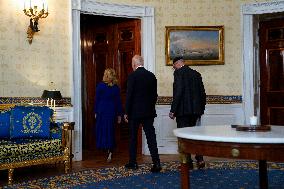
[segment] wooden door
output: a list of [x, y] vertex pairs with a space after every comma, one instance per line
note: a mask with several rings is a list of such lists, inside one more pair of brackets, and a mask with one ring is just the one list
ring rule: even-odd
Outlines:
[[[136, 54], [141, 54], [141, 45], [140, 24], [141, 24], [140, 20], [135, 19], [127, 20], [124, 19], [119, 21], [115, 24], [114, 29], [115, 37], [114, 37], [117, 42], [115, 48], [115, 53], [114, 60], [117, 64], [115, 68], [118, 74], [121, 93], [122, 103], [125, 104], [126, 96], [127, 78], [128, 74], [133, 71], [132, 66], [132, 57]], [[129, 133], [128, 124], [123, 121], [116, 133], [117, 142], [118, 146], [118, 149], [127, 147], [128, 143]], [[142, 132], [141, 127], [138, 132], [138, 145], [137, 152], [142, 154]]]
[[264, 124], [280, 125], [284, 125], [284, 19], [275, 19], [268, 21], [260, 22], [260, 30], [259, 34], [260, 36], [260, 107], [261, 123]]
[[[101, 81], [102, 79], [105, 68], [114, 68], [117, 73], [119, 81], [119, 86], [121, 90], [121, 96], [123, 105], [125, 104], [126, 86], [127, 78], [128, 74], [132, 72], [131, 63], [133, 55], [140, 54], [140, 19], [119, 18], [99, 16], [89, 15], [82, 14], [81, 17], [81, 29], [82, 63], [82, 81], [83, 125], [83, 145], [84, 149], [93, 150], [95, 149], [95, 123], [94, 114], [95, 92], [97, 83]], [[116, 138], [117, 150], [122, 150], [126, 151], [129, 149], [124, 147], [128, 145], [128, 125], [124, 122], [116, 127]], [[140, 137], [139, 144], [139, 149], [141, 149], [142, 143], [142, 139]], [[142, 152], [141, 150], [137, 152]]]

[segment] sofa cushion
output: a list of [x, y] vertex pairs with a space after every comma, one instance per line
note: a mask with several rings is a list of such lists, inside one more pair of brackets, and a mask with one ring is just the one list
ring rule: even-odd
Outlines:
[[0, 112], [0, 139], [7, 138], [11, 137], [10, 136], [10, 111], [5, 111], [7, 112]]
[[17, 106], [12, 109], [11, 114], [10, 138], [49, 138], [50, 136], [50, 120], [52, 115], [52, 111], [49, 107], [23, 106]]
[[50, 129], [50, 138], [53, 139], [61, 139], [62, 137], [62, 127], [63, 123], [59, 122], [53, 123], [55, 122], [51, 122]]
[[16, 157], [10, 157], [0, 158], [0, 164], [11, 163], [27, 161], [41, 159], [53, 157], [60, 156], [62, 156], [64, 152], [61, 150], [55, 150], [51, 151], [48, 151], [44, 153], [37, 152], [37, 153], [28, 154], [24, 155], [20, 155]]
[[46, 153], [52, 151], [58, 151], [62, 150], [61, 145], [62, 144], [60, 139], [15, 139], [11, 140], [0, 140], [0, 159], [6, 158], [10, 158], [32, 154], [37, 154]]

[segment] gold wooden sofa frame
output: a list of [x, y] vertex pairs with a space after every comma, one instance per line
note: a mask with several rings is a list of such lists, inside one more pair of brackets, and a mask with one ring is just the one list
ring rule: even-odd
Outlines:
[[[5, 164], [0, 163], [0, 170], [4, 170], [8, 169], [8, 185], [11, 185], [13, 182], [13, 173], [15, 168], [18, 168], [30, 166], [43, 164], [64, 163], [65, 171], [66, 174], [70, 171], [72, 162], [73, 155], [72, 154], [72, 132], [74, 129], [74, 122], [65, 122], [63, 123], [62, 134], [62, 143], [63, 155], [59, 156], [52, 157], [39, 159], [23, 161], [22, 162], [4, 163]], [[12, 108], [17, 105], [15, 104], [0, 104], [0, 110], [4, 110]]]

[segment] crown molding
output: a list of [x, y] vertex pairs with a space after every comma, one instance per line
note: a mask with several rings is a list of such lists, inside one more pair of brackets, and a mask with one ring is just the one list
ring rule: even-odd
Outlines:
[[284, 10], [284, 1], [282, 0], [281, 1], [277, 1], [267, 2], [256, 3], [246, 4], [242, 6], [242, 13], [245, 14], [259, 14], [268, 13], [283, 12]]

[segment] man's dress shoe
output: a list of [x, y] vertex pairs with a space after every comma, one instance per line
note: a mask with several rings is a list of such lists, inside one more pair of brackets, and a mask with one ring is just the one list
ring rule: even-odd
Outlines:
[[153, 173], [157, 173], [161, 171], [162, 169], [161, 165], [159, 164], [154, 164], [151, 169], [150, 171]]
[[139, 169], [138, 168], [138, 164], [136, 163], [127, 163], [125, 166], [125, 168], [135, 170]]
[[189, 169], [192, 170], [194, 166], [193, 167], [193, 162], [191, 161], [189, 162], [188, 163]]

